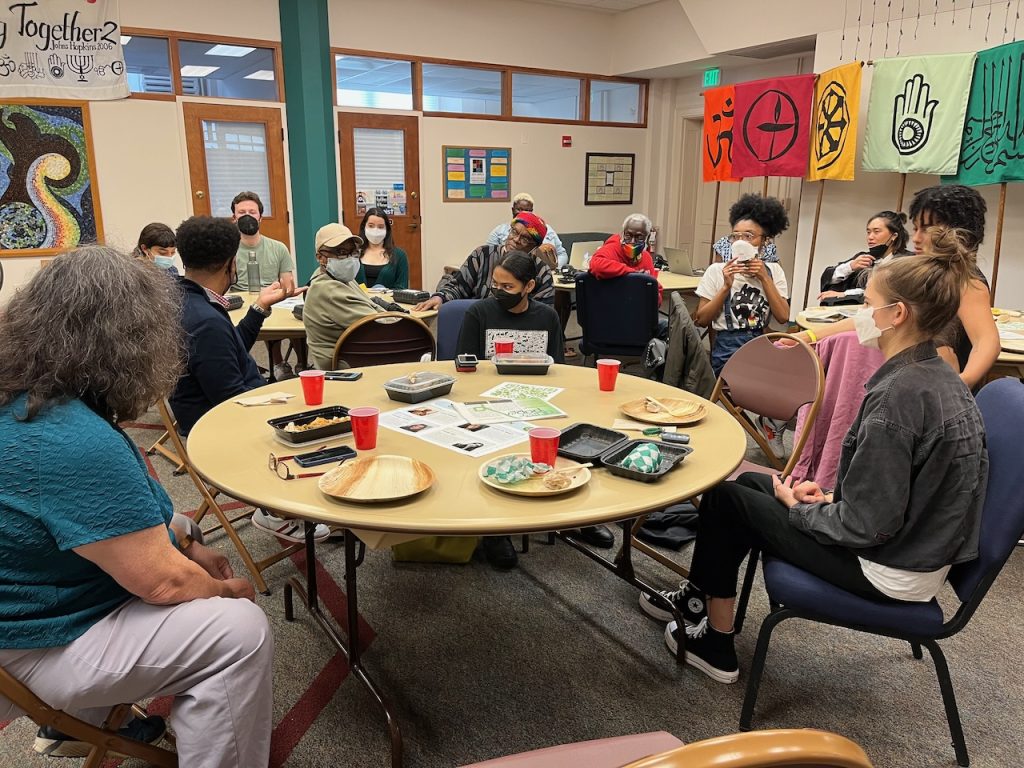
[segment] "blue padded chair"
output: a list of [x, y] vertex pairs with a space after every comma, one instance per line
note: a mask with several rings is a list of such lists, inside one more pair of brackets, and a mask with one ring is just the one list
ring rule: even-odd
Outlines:
[[440, 307], [438, 313], [436, 331], [437, 349], [436, 360], [454, 360], [457, 352], [457, 346], [464, 316], [467, 309], [477, 300], [473, 299], [459, 299], [444, 302]]
[[598, 279], [589, 273], [577, 273], [576, 281], [577, 318], [582, 330], [580, 348], [582, 355], [617, 356], [642, 356], [648, 343], [658, 333], [658, 281], [646, 273], [635, 273], [612, 279]]
[[955, 614], [946, 622], [937, 600], [924, 603], [877, 602], [857, 597], [777, 558], [765, 557], [763, 567], [764, 579], [772, 609], [761, 625], [740, 719], [740, 729], [749, 731], [772, 631], [784, 619], [799, 618], [909, 641], [916, 659], [922, 658], [921, 645], [927, 648], [933, 658], [958, 765], [969, 766], [967, 749], [947, 663], [937, 641], [952, 636], [966, 626], [1024, 532], [1024, 496], [1020, 488], [1020, 438], [1024, 431], [1024, 385], [1017, 379], [1002, 378], [986, 386], [976, 398], [985, 423], [990, 466], [985, 502], [983, 506], [978, 559], [952, 567], [948, 579], [961, 603]]

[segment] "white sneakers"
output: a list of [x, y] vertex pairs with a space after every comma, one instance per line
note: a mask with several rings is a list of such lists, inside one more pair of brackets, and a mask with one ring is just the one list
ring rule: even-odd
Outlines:
[[[287, 541], [300, 543], [304, 541], [304, 523], [300, 520], [283, 518], [272, 515], [260, 508], [256, 508], [251, 519], [254, 526]], [[330, 536], [331, 532], [327, 525], [317, 524], [314, 533], [314, 540], [318, 542], [325, 540]]]

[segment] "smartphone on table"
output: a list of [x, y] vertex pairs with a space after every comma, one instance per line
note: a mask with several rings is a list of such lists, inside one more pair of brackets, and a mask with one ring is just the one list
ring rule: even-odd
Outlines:
[[363, 374], [361, 371], [350, 371], [342, 370], [340, 371], [326, 371], [324, 378], [328, 381], [355, 381], [361, 378]]
[[340, 462], [348, 459], [353, 458], [357, 455], [355, 450], [348, 445], [337, 446], [294, 456], [294, 460], [297, 465], [301, 467], [312, 467], [334, 462]]

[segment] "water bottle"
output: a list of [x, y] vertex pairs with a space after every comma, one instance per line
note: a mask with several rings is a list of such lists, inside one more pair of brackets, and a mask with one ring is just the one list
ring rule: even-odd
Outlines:
[[590, 257], [590, 252], [588, 251], [584, 253], [582, 261], [582, 267], [584, 271], [589, 271]]
[[246, 268], [248, 293], [259, 293], [261, 286], [261, 281], [259, 265], [257, 261], [255, 252], [249, 251], [249, 259]]

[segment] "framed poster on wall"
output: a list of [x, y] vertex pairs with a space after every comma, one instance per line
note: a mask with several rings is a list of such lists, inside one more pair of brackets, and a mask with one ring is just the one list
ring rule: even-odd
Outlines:
[[507, 202], [510, 198], [511, 162], [511, 149], [490, 147], [463, 147], [446, 145], [442, 147], [443, 202]]
[[586, 160], [585, 205], [602, 205], [631, 204], [633, 200], [635, 154], [588, 153]]
[[102, 242], [103, 236], [87, 102], [22, 101], [0, 105], [0, 257], [52, 255], [82, 244]]

